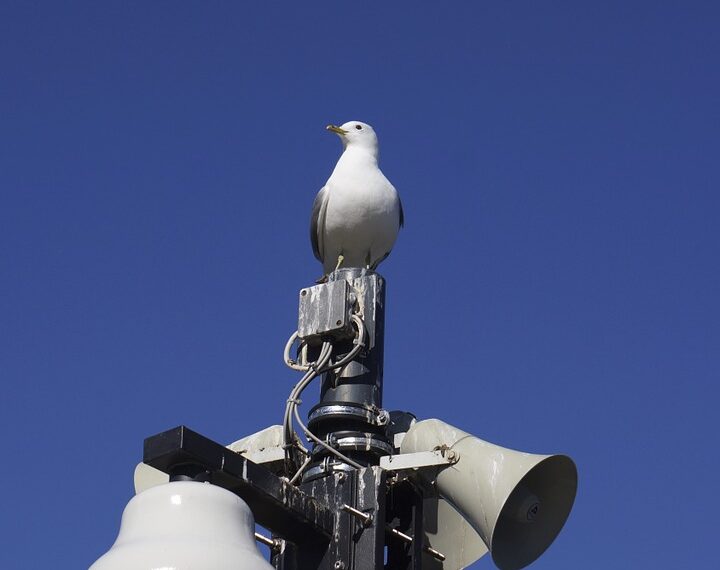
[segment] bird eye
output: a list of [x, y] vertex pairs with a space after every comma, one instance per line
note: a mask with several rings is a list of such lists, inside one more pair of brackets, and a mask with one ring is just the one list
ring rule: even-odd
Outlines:
[[362, 126], [358, 124], [359, 125], [357, 125], [354, 127], [358, 130], [362, 130]]

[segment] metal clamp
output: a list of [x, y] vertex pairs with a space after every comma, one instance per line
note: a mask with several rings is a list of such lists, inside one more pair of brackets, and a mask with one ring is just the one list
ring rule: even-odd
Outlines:
[[392, 453], [393, 449], [391, 445], [385, 441], [379, 436], [372, 434], [359, 434], [345, 437], [337, 437], [333, 446], [340, 450], [364, 451], [371, 452], [383, 455]]
[[308, 417], [308, 425], [312, 425], [327, 419], [350, 419], [359, 420], [372, 425], [381, 426], [387, 425], [390, 417], [386, 410], [375, 410], [355, 405], [343, 404], [331, 404], [318, 406], [312, 410]]
[[354, 467], [335, 459], [334, 456], [327, 456], [318, 464], [307, 469], [303, 473], [303, 482], [308, 482], [332, 473], [338, 473], [341, 477], [346, 473], [354, 472]]

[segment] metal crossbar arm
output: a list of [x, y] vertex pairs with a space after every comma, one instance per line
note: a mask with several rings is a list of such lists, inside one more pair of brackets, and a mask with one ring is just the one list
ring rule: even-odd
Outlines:
[[171, 478], [189, 474], [193, 477], [201, 473], [205, 480], [231, 491], [243, 499], [253, 511], [257, 523], [277, 534], [292, 541], [328, 541], [334, 529], [335, 513], [325, 505], [274, 474], [237, 453], [183, 426], [177, 427], [145, 439], [143, 462], [169, 474]]

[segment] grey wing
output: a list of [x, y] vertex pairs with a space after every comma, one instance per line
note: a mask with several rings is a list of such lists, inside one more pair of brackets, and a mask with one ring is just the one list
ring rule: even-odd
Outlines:
[[[398, 194], [399, 216], [399, 228], [403, 227], [404, 223], [404, 214], [401, 201]], [[373, 270], [375, 270], [379, 264], [385, 260], [390, 254], [390, 251], [388, 251], [370, 267]]]
[[324, 263], [324, 247], [325, 221], [327, 209], [328, 197], [328, 190], [326, 185], [318, 193], [313, 204], [310, 223], [310, 237], [314, 255], [319, 261]]

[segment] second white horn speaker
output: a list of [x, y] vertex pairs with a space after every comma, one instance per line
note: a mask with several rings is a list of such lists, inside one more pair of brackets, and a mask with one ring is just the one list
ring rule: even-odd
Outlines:
[[407, 433], [401, 445], [401, 453], [408, 453], [441, 449], [450, 449], [456, 453], [458, 461], [438, 474], [434, 482], [439, 495], [453, 505], [481, 537], [491, 552], [494, 563], [502, 570], [517, 570], [533, 562], [549, 547], [562, 528], [572, 508], [577, 488], [577, 471], [572, 459], [563, 455], [540, 455], [525, 453], [501, 447], [482, 440], [437, 419], [416, 422]]

